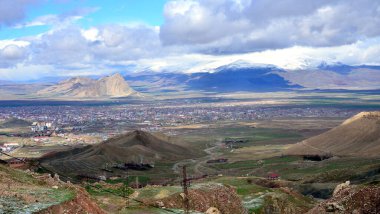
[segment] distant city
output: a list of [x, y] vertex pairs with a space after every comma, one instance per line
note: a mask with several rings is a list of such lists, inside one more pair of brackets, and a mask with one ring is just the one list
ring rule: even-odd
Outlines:
[[171, 127], [194, 124], [213, 123], [220, 121], [246, 121], [265, 120], [277, 118], [301, 118], [305, 117], [316, 118], [327, 118], [331, 117], [342, 118], [347, 118], [361, 111], [354, 109], [345, 109], [334, 107], [316, 107], [288, 106], [236, 105], [232, 105], [228, 103], [206, 104], [205, 103], [191, 104], [184, 106], [162, 102], [148, 104], [137, 104], [102, 106], [30, 106], [0, 108], [0, 120], [6, 120], [12, 118], [17, 118], [35, 122], [31, 128], [33, 132], [53, 130], [58, 131], [70, 127], [72, 132], [81, 132], [85, 133], [96, 132], [100, 132], [105, 129], [111, 132], [123, 132], [123, 127], [127, 127], [138, 128], [153, 131], [160, 131], [162, 127]]

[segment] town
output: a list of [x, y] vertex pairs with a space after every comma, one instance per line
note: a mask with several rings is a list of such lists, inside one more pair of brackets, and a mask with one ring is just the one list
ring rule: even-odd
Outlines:
[[173, 127], [186, 125], [214, 123], [220, 121], [245, 121], [268, 120], [278, 118], [347, 118], [361, 111], [354, 108], [321, 107], [312, 106], [308, 107], [293, 105], [263, 105], [238, 103], [236, 104], [228, 102], [224, 103], [192, 103], [185, 106], [174, 103], [158, 102], [148, 104], [105, 105], [91, 106], [36, 106], [6, 107], [0, 108], [0, 122], [5, 121], [11, 118], [16, 118], [33, 122], [31, 126], [31, 135], [54, 132], [59, 133], [104, 133], [112, 135], [125, 131], [125, 129], [140, 129], [150, 131], [161, 131], [163, 127]]

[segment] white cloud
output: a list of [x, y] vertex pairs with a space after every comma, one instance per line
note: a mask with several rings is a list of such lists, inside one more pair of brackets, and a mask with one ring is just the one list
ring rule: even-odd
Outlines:
[[321, 47], [336, 46], [354, 43], [358, 40], [380, 36], [380, 14], [378, 10], [380, 2], [376, 0], [365, 0], [361, 1], [351, 0], [337, 0], [333, 1], [323, 0], [302, 1], [294, 0], [273, 1], [261, 0], [250, 1], [226, 0], [215, 1], [207, 0], [181, 0], [169, 2], [165, 8], [165, 22], [161, 28], [160, 36], [165, 45], [195, 45], [198, 52], [209, 53], [237, 53], [254, 51], [266, 49], [272, 49], [290, 47], [295, 45]]
[[93, 27], [91, 28], [86, 30], [82, 29], [81, 32], [82, 36], [86, 39], [91, 42], [94, 42], [100, 39], [99, 36], [99, 30], [97, 28]]
[[0, 50], [0, 67], [11, 67], [20, 62], [24, 60], [26, 53], [26, 51], [24, 47], [19, 46], [12, 44], [10, 44], [1, 49]]
[[25, 47], [29, 45], [30, 43], [31, 42], [20, 40], [0, 40], [0, 49], [2, 49], [9, 45], [16, 45], [20, 47]]
[[289, 48], [270, 50], [239, 54], [218, 55], [196, 54], [188, 54], [174, 55], [130, 61], [121, 62], [125, 65], [134, 65], [135, 71], [143, 71], [148, 70], [192, 73], [197, 72], [206, 72], [215, 70], [216, 68], [236, 62], [249, 64], [254, 66], [273, 65], [286, 70], [294, 70], [316, 68], [322, 63], [341, 63], [351, 65], [380, 65], [380, 60], [379, 56], [380, 48], [379, 38], [357, 42], [353, 44], [334, 47], [321, 47], [317, 48], [296, 46]]
[[2, 53], [1, 54], [3, 58], [12, 60], [17, 59], [19, 59], [23, 57], [24, 53], [25, 52], [23, 48], [16, 45], [9, 45], [2, 49]]
[[[0, 40], [0, 75], [19, 79], [21, 72], [25, 71], [24, 78], [47, 75], [68, 75], [99, 74], [127, 70], [131, 72], [150, 70], [155, 71], [192, 72], [209, 71], [229, 63], [240, 62], [257, 65], [272, 64], [281, 68], [293, 70], [316, 66], [323, 62], [339, 62], [351, 65], [366, 64], [380, 65], [380, 2], [373, 0], [356, 1], [352, 0], [315, 0], [311, 1], [285, 0], [280, 1], [256, 0], [179, 0], [168, 2], [164, 9], [165, 23], [161, 26], [150, 26], [142, 24], [107, 24], [100, 26], [94, 26], [84, 29], [75, 21], [96, 10], [96, 8], [79, 10], [60, 15], [51, 14], [39, 17], [30, 22], [19, 25], [23, 27], [39, 25], [54, 25], [51, 30], [40, 35], [16, 40]], [[0, 25], [10, 23], [3, 21], [0, 13]], [[16, 0], [26, 5], [27, 1]], [[12, 25], [17, 20], [13, 18]]]

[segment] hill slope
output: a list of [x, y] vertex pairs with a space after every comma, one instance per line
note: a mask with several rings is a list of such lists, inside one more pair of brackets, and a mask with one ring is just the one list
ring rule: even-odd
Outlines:
[[103, 167], [105, 163], [115, 164], [116, 163], [139, 162], [150, 163], [158, 161], [172, 161], [189, 158], [192, 156], [192, 152], [187, 148], [168, 142], [165, 137], [160, 136], [141, 131], [134, 131], [110, 139], [100, 144], [88, 146], [67, 151], [55, 153], [53, 157], [44, 158], [42, 161], [45, 166], [59, 172], [72, 174], [89, 173], [91, 172], [96, 173]]
[[296, 144], [288, 149], [286, 152], [291, 155], [321, 155], [329, 153], [334, 155], [343, 156], [360, 156], [371, 157], [380, 156], [380, 111], [374, 112], [362, 112], [347, 120], [337, 127], [332, 129], [325, 133], [308, 139]]
[[[83, 188], [60, 181], [57, 177], [53, 178], [46, 174], [44, 175], [29, 173], [20, 170], [16, 170], [0, 164], [0, 213], [89, 213], [100, 214], [104, 213], [99, 206], [93, 202]], [[51, 208], [57, 212], [49, 212]], [[53, 209], [59, 207], [59, 210]], [[54, 185], [57, 188], [53, 188]]]
[[0, 123], [0, 128], [8, 128], [23, 127], [27, 127], [31, 125], [32, 123], [28, 121], [20, 119], [14, 118], [12, 118], [2, 123]]
[[115, 74], [111, 76], [104, 77], [98, 80], [88, 78], [78, 77], [72, 78], [68, 80], [63, 81], [55, 85], [48, 87], [37, 92], [38, 95], [43, 96], [56, 96], [78, 98], [90, 98], [113, 97], [125, 97], [133, 95], [138, 95], [138, 93], [132, 89], [120, 74]]

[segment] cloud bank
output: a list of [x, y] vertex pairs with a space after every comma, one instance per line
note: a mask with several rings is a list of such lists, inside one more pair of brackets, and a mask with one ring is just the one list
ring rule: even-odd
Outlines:
[[308, 0], [304, 1], [292, 0], [275, 1], [261, 0], [182, 0], [170, 1], [165, 5], [163, 13], [164, 23], [160, 26], [152, 26], [142, 23], [113, 23], [83, 27], [78, 20], [85, 18], [89, 13], [96, 13], [97, 9], [83, 9], [62, 14], [46, 14], [29, 22], [22, 21], [29, 6], [35, 4], [37, 0], [15, 0], [13, 1], [0, 1], [0, 26], [13, 26], [21, 28], [43, 25], [52, 25], [51, 29], [43, 34], [21, 38], [0, 41], [0, 79], [31, 78], [52, 75], [77, 75], [100, 74], [124, 71], [133, 72], [148, 71], [192, 72], [209, 71], [223, 65], [240, 61], [256, 64], [272, 64], [285, 69], [299, 69], [318, 65], [322, 62], [340, 62], [352, 65], [363, 64], [380, 65], [380, 2], [376, 0]]

